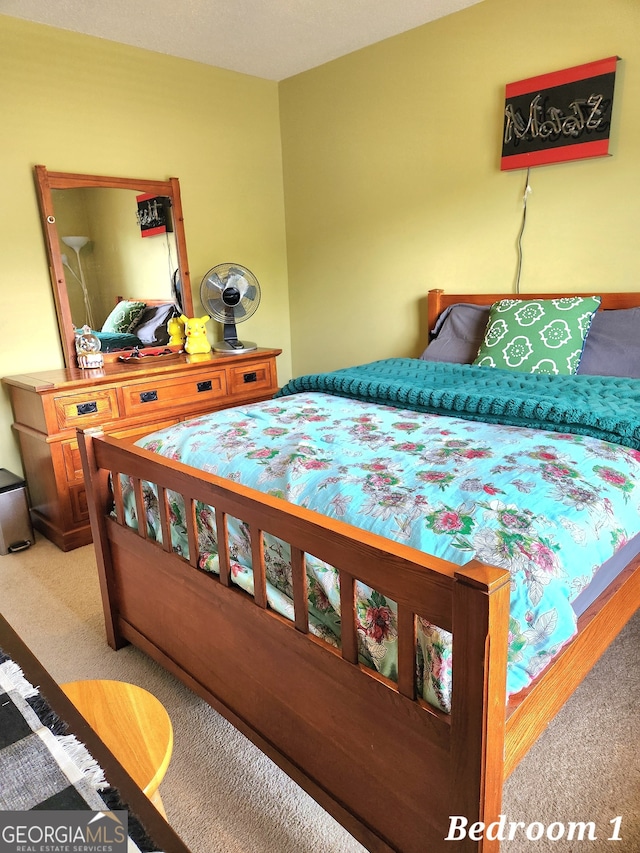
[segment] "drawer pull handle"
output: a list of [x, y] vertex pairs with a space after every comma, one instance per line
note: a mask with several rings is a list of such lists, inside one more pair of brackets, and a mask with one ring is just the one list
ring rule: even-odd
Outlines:
[[197, 382], [197, 389], [198, 393], [202, 392], [211, 391], [212, 389], [212, 380], [201, 381]]
[[257, 380], [257, 373], [255, 372], [251, 372], [243, 374], [243, 379], [244, 383], [249, 383], [256, 382]]
[[158, 398], [158, 394], [157, 390], [150, 390], [152, 391], [147, 391], [140, 393], [140, 403], [156, 402]]
[[87, 402], [76, 405], [77, 413], [79, 416], [97, 413], [98, 409], [97, 401], [90, 401], [92, 402]]

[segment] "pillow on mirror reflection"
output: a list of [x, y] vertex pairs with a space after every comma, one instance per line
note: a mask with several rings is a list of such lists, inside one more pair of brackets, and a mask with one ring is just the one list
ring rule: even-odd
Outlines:
[[139, 348], [143, 346], [142, 342], [134, 335], [130, 333], [107, 333], [99, 331], [94, 331], [93, 334], [101, 341], [101, 352], [112, 352], [127, 349]]
[[125, 300], [121, 300], [113, 309], [103, 324], [101, 331], [107, 333], [125, 333], [130, 332], [132, 327], [146, 307], [144, 302]]
[[169, 319], [178, 313], [173, 303], [146, 306], [131, 327], [129, 331], [140, 339], [144, 346], [164, 346], [168, 344], [169, 336], [167, 325]]

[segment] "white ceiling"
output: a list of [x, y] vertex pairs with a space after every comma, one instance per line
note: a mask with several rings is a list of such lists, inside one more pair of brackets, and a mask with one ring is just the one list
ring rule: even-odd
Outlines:
[[482, 1], [478, 0], [0, 0], [0, 13], [256, 76], [278, 81]]

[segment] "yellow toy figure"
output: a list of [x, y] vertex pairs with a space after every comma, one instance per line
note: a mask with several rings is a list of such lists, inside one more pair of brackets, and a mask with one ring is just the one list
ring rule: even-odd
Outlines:
[[188, 318], [182, 314], [180, 318], [184, 324], [184, 331], [186, 339], [185, 349], [188, 354], [205, 353], [210, 352], [212, 348], [207, 338], [206, 333], [205, 324], [211, 319], [208, 315], [198, 318]]
[[184, 347], [185, 341], [184, 323], [182, 317], [176, 317], [169, 318], [167, 325], [167, 330], [170, 336], [168, 343], [169, 346], [175, 346]]

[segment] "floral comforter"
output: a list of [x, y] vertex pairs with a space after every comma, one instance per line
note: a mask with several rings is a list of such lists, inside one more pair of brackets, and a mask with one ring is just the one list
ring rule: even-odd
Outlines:
[[[473, 558], [509, 569], [512, 579], [507, 693], [513, 694], [529, 684], [577, 630], [571, 602], [588, 583], [600, 565], [640, 530], [639, 500], [640, 452], [593, 437], [479, 422], [363, 402], [315, 392], [305, 393], [214, 413], [169, 428], [139, 440], [140, 446], [321, 512], [461, 565]], [[396, 605], [368, 587], [358, 587], [360, 655], [363, 661], [392, 678], [396, 675]], [[444, 711], [451, 710], [451, 635], [425, 621], [419, 625], [418, 662], [423, 697]], [[340, 605], [336, 571], [313, 557], [308, 558], [311, 630], [337, 646], [340, 641]], [[287, 545], [266, 535], [269, 605], [289, 618], [294, 617]], [[250, 543], [243, 523], [229, 520], [233, 580], [249, 592], [253, 592]], [[214, 511], [203, 505], [198, 513], [202, 568], [218, 571]], [[173, 548], [187, 555], [188, 544], [181, 496], [171, 495]], [[147, 486], [147, 522], [150, 535], [161, 538], [155, 495]], [[135, 506], [129, 485], [127, 500], [129, 523], [135, 525]]]

